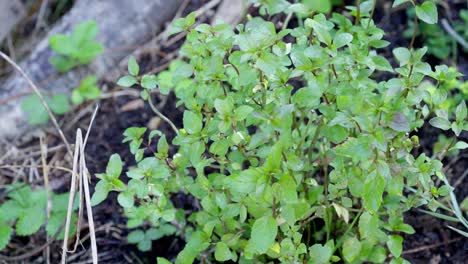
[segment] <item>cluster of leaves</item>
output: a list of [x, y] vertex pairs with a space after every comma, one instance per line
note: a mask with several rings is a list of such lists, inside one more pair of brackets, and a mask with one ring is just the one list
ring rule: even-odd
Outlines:
[[[47, 216], [46, 212], [47, 200], [46, 191], [43, 189], [32, 190], [29, 185], [19, 184], [14, 184], [9, 186], [5, 191], [7, 194], [7, 198], [4, 202], [0, 204], [0, 250], [5, 249], [14, 233], [20, 236], [29, 236], [34, 234], [39, 231], [42, 226], [46, 223]], [[57, 194], [53, 193], [51, 196], [51, 206], [50, 213], [45, 230], [48, 236], [54, 236], [62, 226], [66, 218], [69, 195], [69, 193]], [[73, 223], [76, 221], [76, 214], [72, 213], [72, 223], [69, 234], [73, 235], [76, 231], [76, 227]], [[58, 234], [57, 239], [63, 239], [64, 235], [64, 229]], [[75, 203], [75, 211], [77, 205]]]
[[[90, 63], [93, 59], [103, 51], [102, 45], [93, 40], [98, 32], [97, 24], [93, 21], [89, 21], [78, 24], [74, 29], [71, 35], [58, 34], [50, 37], [49, 41], [51, 49], [60, 55], [51, 57], [50, 62], [59, 72], [66, 72], [79, 65]], [[33, 125], [46, 124], [49, 120], [48, 114], [37, 95], [30, 95], [24, 99], [21, 105], [22, 111], [27, 113], [28, 122]], [[73, 89], [71, 96], [71, 102], [76, 105], [83, 103], [86, 100], [95, 100], [100, 96], [101, 92], [99, 88], [96, 84], [97, 80], [96, 76], [88, 76], [82, 80], [79, 86]], [[53, 113], [58, 115], [62, 115], [70, 111], [71, 108], [68, 97], [62, 94], [54, 94], [49, 96], [45, 96], [45, 100]]]
[[51, 49], [59, 55], [51, 57], [50, 62], [59, 72], [66, 72], [79, 65], [88, 64], [98, 55], [104, 51], [103, 46], [94, 40], [98, 32], [97, 22], [91, 21], [79, 23], [70, 35], [58, 34], [50, 37], [49, 42]]
[[[330, 19], [321, 14], [305, 18], [296, 28], [277, 31], [274, 24], [256, 16], [234, 30], [223, 24], [212, 26], [205, 24], [193, 26], [194, 17], [190, 15], [175, 22], [177, 26], [173, 33], [183, 30], [189, 32], [180, 52], [182, 58], [173, 62], [168, 70], [155, 75], [140, 75], [138, 65], [133, 58], [128, 61], [129, 74], [118, 81], [120, 85], [128, 87], [138, 84], [143, 88], [141, 95], [144, 100], [149, 100], [153, 89], [159, 89], [164, 95], [174, 91], [178, 106], [184, 106], [183, 125], [170, 144], [160, 131], [139, 127], [127, 128], [124, 135], [137, 164], [125, 171], [129, 183], [122, 182], [123, 163], [117, 153], [111, 156], [106, 173], [98, 175], [99, 181], [92, 199], [96, 205], [106, 198], [110, 191], [118, 191], [118, 201], [128, 219], [127, 227], [134, 229], [128, 236], [129, 242], [138, 244], [141, 250], [150, 250], [151, 240], [167, 235], [176, 235], [185, 239], [187, 244], [177, 257], [174, 263], [191, 263], [196, 260], [237, 261], [241, 263], [265, 263], [273, 260], [285, 263], [373, 262], [382, 263], [391, 255], [391, 263], [409, 263], [401, 257], [403, 240], [402, 233], [413, 234], [415, 229], [404, 222], [404, 213], [412, 208], [426, 206], [434, 212], [442, 205], [438, 200], [451, 193], [449, 185], [437, 186], [436, 180], [445, 180], [441, 161], [422, 154], [416, 157], [410, 153], [419, 143], [418, 137], [410, 134], [421, 128], [427, 120], [439, 128], [452, 130], [456, 136], [468, 128], [465, 102], [460, 102], [454, 114], [441, 108], [447, 98], [447, 92], [441, 89], [431, 89], [421, 84], [424, 79], [432, 79], [440, 86], [459, 77], [445, 66], [432, 67], [422, 60], [428, 49], [411, 49], [400, 47], [392, 51], [399, 65], [392, 66], [377, 50], [390, 44], [383, 39], [384, 32], [376, 26], [371, 18], [374, 1], [363, 1], [360, 8], [348, 7], [355, 22], [340, 14], [332, 14]], [[437, 22], [437, 12], [431, 0], [415, 7], [420, 20], [433, 23]], [[181, 192], [194, 198], [194, 211], [175, 207], [172, 199]], [[297, 10], [305, 5], [289, 4], [279, 7], [267, 5], [284, 1], [258, 1], [271, 13]], [[460, 141], [453, 146], [463, 150], [467, 144]], [[158, 258], [158, 263], [170, 263], [162, 258]], [[151, 147], [157, 137], [157, 147]]]
[[315, 12], [323, 13], [327, 13], [331, 12], [333, 6], [342, 4], [344, 0], [303, 0], [297, 1], [293, 4], [285, 0], [250, 0], [254, 5], [260, 7], [260, 14], [264, 15], [267, 14], [275, 14], [283, 12], [286, 13], [295, 13], [300, 15], [298, 16], [309, 14]]
[[[437, 24], [429, 24], [422, 22], [416, 26], [418, 26], [416, 37], [420, 38], [428, 48], [428, 53], [440, 59], [447, 59], [451, 54], [456, 55], [456, 41], [448, 34], [445, 31], [442, 27]], [[460, 19], [453, 22], [454, 30], [467, 40], [468, 40], [468, 34], [466, 29], [468, 26], [468, 10], [460, 10]], [[408, 22], [408, 29], [403, 33], [406, 38], [411, 38], [415, 30], [415, 24], [412, 19], [415, 15], [415, 9], [412, 8], [407, 10], [407, 14], [410, 19]]]

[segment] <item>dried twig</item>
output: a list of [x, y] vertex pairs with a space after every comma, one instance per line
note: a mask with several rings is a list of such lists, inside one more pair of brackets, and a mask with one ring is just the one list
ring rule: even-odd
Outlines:
[[468, 49], [468, 42], [455, 31], [451, 26], [447, 20], [445, 18], [441, 20], [441, 24], [445, 31], [461, 45], [464, 49]]
[[[62, 258], [61, 263], [66, 264], [66, 257], [68, 250], [68, 241], [70, 226], [71, 216], [73, 209], [73, 203], [76, 191], [76, 181], [79, 181], [80, 187], [80, 212], [82, 208], [81, 198], [83, 194], [81, 186], [84, 186], [84, 195], [87, 212], [88, 221], [91, 240], [92, 258], [92, 263], [98, 264], [98, 256], [94, 225], [92, 213], [91, 202], [89, 190], [88, 175], [89, 175], [85, 160], [85, 155], [84, 151], [90, 131], [94, 121], [98, 108], [96, 107], [90, 122], [86, 136], [83, 141], [81, 129], [78, 129], [75, 144], [75, 150], [73, 160], [73, 169], [67, 215], [65, 227], [65, 234], [62, 249]], [[78, 235], [76, 241], [80, 241]]]
[[21, 67], [16, 64], [13, 60], [1, 51], [0, 52], [0, 56], [4, 59], [16, 69], [26, 80], [36, 94], [39, 98], [42, 105], [43, 105], [52, 121], [59, 134], [66, 146], [69, 155], [72, 156], [72, 149], [69, 143], [59, 125], [55, 117], [51, 111], [49, 107], [41, 93], [37, 87], [21, 68]]
[[[49, 172], [47, 164], [47, 146], [43, 141], [43, 137], [40, 137], [41, 156], [42, 166], [43, 175], [44, 187], [46, 194], [47, 199], [46, 210], [46, 219], [45, 224], [47, 225], [48, 222], [50, 218], [51, 207], [52, 205], [52, 200], [49, 188], [49, 178], [48, 176]], [[50, 262], [50, 248], [48, 245], [45, 250], [46, 259], [46, 263], [49, 264]], [[50, 241], [50, 238], [46, 233], [46, 237], [47, 245]]]
[[423, 251], [428, 250], [439, 247], [440, 246], [456, 242], [462, 239], [462, 237], [458, 237], [458, 238], [453, 239], [446, 242], [442, 242], [435, 244], [423, 246], [416, 248], [408, 250], [403, 251], [402, 254], [403, 255], [411, 254]]

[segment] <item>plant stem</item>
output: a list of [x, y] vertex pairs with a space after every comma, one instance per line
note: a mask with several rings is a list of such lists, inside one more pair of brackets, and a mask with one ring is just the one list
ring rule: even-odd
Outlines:
[[418, 23], [418, 19], [416, 15], [414, 17], [414, 29], [413, 33], [409, 47], [410, 51], [412, 49], [414, 44], [415, 40], [418, 30], [419, 25]]
[[355, 23], [355, 25], [358, 25], [360, 20], [360, 14], [361, 16], [360, 11], [360, 5], [361, 1], [359, 0], [357, 0], [357, 13]]
[[175, 133], [178, 134], [179, 132], [177, 128], [169, 118], [168, 118], [159, 111], [154, 104], [152, 100], [151, 95], [148, 99], [149, 104], [152, 110], [162, 119], [169, 124]]

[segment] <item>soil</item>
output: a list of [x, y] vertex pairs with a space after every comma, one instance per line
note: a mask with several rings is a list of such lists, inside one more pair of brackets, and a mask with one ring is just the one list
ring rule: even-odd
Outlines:
[[[119, 153], [127, 166], [133, 166], [135, 163], [127, 144], [122, 143], [124, 129], [133, 126], [147, 126], [154, 115], [148, 106], [125, 112], [122, 107], [136, 98], [129, 96], [121, 96], [100, 102], [100, 108], [86, 148], [87, 164], [91, 174], [104, 172], [109, 156], [114, 153]], [[126, 242], [126, 220], [122, 215], [121, 207], [116, 202], [116, 195], [112, 192], [111, 197], [94, 209], [94, 220], [98, 229], [97, 236], [101, 263], [154, 263], [156, 255], [171, 259], [184, 247], [184, 241], [174, 237], [167, 237], [154, 242], [152, 253], [142, 253]], [[413, 263], [467, 263], [468, 251], [468, 239], [445, 227], [448, 223], [427, 215], [416, 210], [412, 210], [405, 215], [405, 221], [415, 228], [416, 234], [405, 236], [403, 257]], [[393, 46], [407, 46], [409, 41], [401, 36], [407, 21], [406, 12], [402, 10], [389, 14], [387, 8], [379, 7], [375, 13], [375, 19], [387, 33], [385, 38], [393, 44], [383, 52], [390, 57]], [[468, 153], [464, 151], [456, 157], [446, 157], [443, 164], [452, 164], [447, 171], [447, 176], [452, 184], [467, 169]], [[142, 57], [141, 71], [146, 72], [156, 66], [164, 64], [166, 56], [177, 50], [181, 43], [179, 41], [155, 54], [150, 54]], [[415, 155], [424, 152], [429, 156], [432, 145], [441, 131], [428, 126], [419, 132], [421, 147], [415, 151]], [[183, 109], [175, 109], [176, 99], [171, 94], [161, 110], [179, 127], [181, 126], [181, 114]], [[75, 253], [69, 255], [74, 258], [70, 263], [76, 263], [89, 259], [89, 240], [85, 240]], [[17, 252], [7, 252], [13, 255], [21, 254], [20, 245], [28, 244], [27, 249], [43, 244], [42, 238], [34, 238], [30, 240], [14, 240], [14, 244], [18, 246]], [[87, 114], [71, 128], [65, 131], [69, 139], [75, 138], [76, 127], [86, 128], [91, 114]], [[466, 197], [468, 193], [468, 176], [456, 188], [457, 197]], [[468, 68], [466, 54], [459, 50], [458, 67], [467, 76]], [[53, 263], [60, 258], [61, 243], [52, 243], [51, 248]], [[173, 199], [177, 204], [191, 206], [190, 196], [176, 195]], [[445, 1], [451, 10], [459, 10], [467, 7], [462, 1]], [[164, 122], [160, 122], [158, 129], [166, 133], [169, 141], [174, 132]], [[184, 13], [185, 14], [201, 6], [205, 1], [192, 0]], [[68, 190], [69, 181], [61, 180], [56, 190], [59, 192]], [[31, 263], [42, 263], [45, 259], [40, 255], [27, 261]], [[51, 133], [48, 137], [51, 146], [60, 140]], [[64, 124], [73, 118], [73, 113], [61, 119]], [[428, 58], [432, 65], [442, 63], [433, 57]], [[90, 111], [91, 107], [85, 105], [76, 111]], [[161, 102], [162, 97], [154, 95], [156, 103]], [[284, 17], [278, 16], [272, 18], [283, 22]], [[103, 86], [114, 87], [113, 83], [102, 83]], [[82, 239], [86, 236], [87, 228], [83, 228]], [[91, 187], [95, 185], [96, 179], [92, 177]], [[468, 132], [461, 137], [468, 141]], [[257, 9], [251, 8], [249, 13], [256, 13]], [[36, 140], [27, 144], [37, 144]], [[416, 47], [423, 44], [417, 41]], [[348, 4], [354, 1], [344, 1]]]

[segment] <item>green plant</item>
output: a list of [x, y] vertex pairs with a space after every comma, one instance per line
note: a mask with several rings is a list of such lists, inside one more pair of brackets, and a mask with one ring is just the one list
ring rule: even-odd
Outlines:
[[[102, 45], [93, 40], [98, 32], [97, 24], [92, 20], [87, 22], [83, 22], [76, 26], [70, 36], [60, 34], [49, 37], [49, 42], [52, 50], [60, 55], [49, 58], [51, 63], [59, 72], [65, 72], [70, 70], [76, 66], [89, 63], [98, 55], [103, 51]], [[30, 124], [35, 125], [44, 124], [48, 122], [49, 118], [48, 114], [37, 95], [30, 95], [23, 100], [21, 104], [22, 111], [26, 113]], [[71, 100], [73, 104], [80, 104], [84, 101], [97, 99], [100, 95], [100, 89], [96, 86], [97, 78], [94, 76], [87, 76], [80, 84], [77, 88], [73, 89], [71, 96]], [[60, 94], [52, 94], [48, 96], [45, 96], [45, 100], [53, 113], [61, 115], [69, 112], [71, 108], [67, 96]]]
[[[28, 122], [33, 125], [46, 124], [49, 120], [49, 116], [45, 108], [42, 104], [38, 96], [34, 94], [28, 96], [22, 101], [21, 106], [22, 111], [27, 114]], [[67, 96], [60, 94], [57, 94], [49, 96], [44, 96], [45, 101], [53, 113], [60, 115], [67, 113], [70, 109], [70, 105]]]
[[71, 97], [71, 101], [75, 104], [77, 105], [82, 103], [83, 101], [88, 100], [94, 100], [100, 97], [101, 92], [99, 88], [96, 84], [97, 80], [96, 76], [89, 76], [82, 80], [79, 86], [72, 91]]
[[[246, 263], [273, 262], [292, 263], [367, 262], [382, 263], [391, 255], [391, 263], [408, 263], [402, 256], [403, 233], [414, 234], [414, 229], [404, 222], [404, 212], [425, 205], [434, 212], [442, 205], [438, 200], [451, 193], [448, 185], [436, 186], [436, 179], [445, 180], [441, 161], [422, 155], [415, 157], [410, 153], [420, 140], [412, 133], [422, 127], [427, 119], [435, 126], [445, 130], [452, 130], [456, 136], [468, 128], [464, 101], [457, 106], [454, 114], [442, 110], [437, 106], [446, 100], [442, 89], [431, 90], [419, 84], [429, 77], [441, 85], [458, 76], [449, 73], [448, 67], [438, 66], [434, 69], [422, 60], [427, 50], [399, 47], [392, 51], [398, 63], [395, 68], [376, 50], [390, 44], [383, 39], [384, 33], [370, 18], [376, 3], [364, 0], [359, 8], [349, 7], [355, 23], [343, 15], [335, 14], [328, 20], [322, 13], [306, 19], [295, 28], [277, 31], [274, 24], [259, 17], [252, 18], [244, 25], [237, 25], [236, 32], [226, 25], [193, 25], [194, 19], [190, 15], [175, 22], [177, 30], [187, 30], [187, 39], [180, 52], [182, 59], [172, 62], [168, 70], [155, 75], [140, 75], [138, 65], [132, 57], [128, 64], [129, 75], [120, 78], [118, 84], [125, 87], [141, 85], [143, 98], [153, 107], [151, 91], [158, 89], [163, 95], [173, 91], [178, 99], [177, 106], [184, 106], [183, 125], [170, 144], [162, 132], [141, 127], [130, 127], [123, 133], [137, 164], [125, 171], [129, 183], [122, 182], [123, 162], [118, 154], [112, 154], [105, 173], [97, 175], [100, 180], [92, 197], [94, 206], [104, 200], [110, 191], [118, 191], [118, 201], [128, 218], [127, 227], [134, 230], [128, 236], [129, 243], [137, 243], [141, 250], [150, 250], [150, 241], [165, 235], [175, 235], [184, 238], [188, 243], [176, 258], [175, 263], [192, 263], [198, 258], [203, 262], [231, 260]], [[433, 1], [427, 1], [417, 6], [418, 18], [431, 23], [438, 21]], [[181, 192], [195, 200], [192, 211], [176, 207], [173, 199]], [[287, 12], [293, 5], [267, 7]], [[295, 41], [285, 42], [285, 36], [293, 37]], [[168, 232], [161, 231], [171, 225], [175, 227]], [[157, 263], [169, 263], [159, 257]], [[453, 146], [466, 146], [460, 142]], [[395, 1], [396, 5], [406, 1]]]
[[[47, 197], [44, 189], [40, 189], [32, 190], [29, 185], [19, 184], [8, 185], [6, 191], [8, 199], [0, 204], [0, 250], [5, 249], [14, 233], [20, 236], [27, 236], [32, 235], [39, 231], [42, 226], [46, 223], [46, 213]], [[53, 237], [60, 229], [66, 218], [69, 193], [57, 194], [53, 193], [51, 197], [51, 205], [50, 216], [45, 227], [46, 234]], [[73, 223], [70, 230], [71, 235], [76, 232], [76, 227]], [[63, 229], [56, 239], [63, 239], [64, 235]], [[72, 224], [76, 219], [76, 214], [72, 213]], [[12, 226], [14, 225], [15, 227], [14, 232]]]
[[[410, 20], [408, 23], [408, 28], [403, 33], [406, 38], [412, 38], [416, 29], [416, 35], [420, 39], [428, 49], [428, 53], [440, 59], [446, 59], [450, 57], [451, 54], [456, 55], [456, 41], [449, 35], [445, 31], [442, 27], [436, 24], [420, 23], [416, 24]], [[460, 10], [460, 17], [461, 19], [453, 22], [454, 28], [460, 35], [468, 40], [468, 36], [466, 32], [466, 28], [468, 25], [468, 10]], [[415, 9], [408, 9], [407, 14], [410, 19], [415, 18]], [[418, 27], [418, 30], [415, 28]]]
[[59, 55], [51, 57], [50, 62], [59, 72], [65, 72], [79, 65], [88, 64], [98, 55], [104, 50], [101, 44], [93, 40], [98, 32], [97, 24], [93, 21], [86, 22], [82, 22], [75, 27], [71, 35], [58, 34], [50, 37], [49, 42], [51, 49]]

